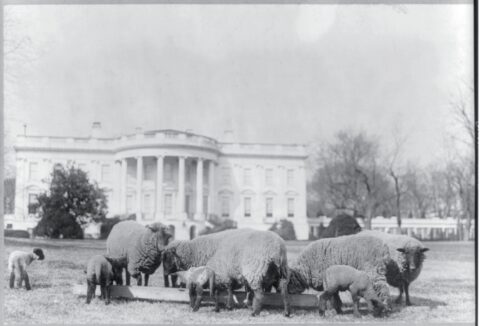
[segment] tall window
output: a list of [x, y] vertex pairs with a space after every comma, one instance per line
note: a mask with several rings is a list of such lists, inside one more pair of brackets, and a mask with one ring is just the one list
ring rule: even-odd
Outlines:
[[287, 186], [289, 187], [293, 187], [294, 183], [294, 170], [292, 169], [288, 169], [287, 172]]
[[132, 194], [128, 194], [127, 197], [127, 211], [128, 213], [132, 213], [134, 210], [134, 195]]
[[105, 164], [101, 166], [101, 178], [102, 182], [110, 182], [111, 180], [111, 166], [107, 164]]
[[247, 186], [251, 186], [252, 184], [252, 170], [249, 168], [245, 168], [244, 171], [244, 185]]
[[244, 200], [244, 216], [246, 217], [250, 217], [251, 215], [251, 198], [249, 197], [245, 197]]
[[165, 194], [164, 199], [164, 209], [165, 215], [171, 215], [172, 213], [172, 194]]
[[38, 174], [38, 163], [36, 162], [30, 162], [29, 167], [29, 180], [38, 180], [39, 175]]
[[147, 180], [155, 180], [156, 172], [156, 164], [155, 164], [152, 162], [148, 162], [145, 166], [145, 174], [144, 179]]
[[267, 197], [266, 200], [266, 216], [268, 217], [272, 217], [273, 215], [273, 198], [271, 197]]
[[273, 169], [269, 169], [271, 168], [265, 170], [265, 182], [266, 186], [273, 186]]
[[230, 206], [229, 197], [225, 196], [223, 196], [221, 200], [221, 209], [222, 217], [229, 217], [230, 213]]
[[288, 217], [294, 217], [295, 207], [295, 203], [294, 198], [288, 198], [287, 203], [287, 207]]
[[29, 194], [28, 197], [28, 214], [36, 214], [37, 212], [37, 207], [35, 207], [38, 202], [37, 195], [35, 194]]
[[143, 209], [145, 213], [152, 213], [153, 211], [153, 206], [152, 195], [150, 194], [144, 194], [144, 198]]
[[229, 185], [230, 183], [230, 168], [228, 167], [223, 167], [221, 171], [221, 181], [223, 185]]
[[164, 166], [164, 173], [165, 181], [173, 181], [173, 168], [171, 163], [170, 162], [166, 162]]

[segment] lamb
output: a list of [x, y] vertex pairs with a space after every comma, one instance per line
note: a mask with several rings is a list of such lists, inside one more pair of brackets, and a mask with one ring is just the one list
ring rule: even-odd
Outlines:
[[172, 235], [168, 227], [160, 223], [155, 223], [144, 226], [134, 221], [124, 221], [115, 225], [112, 229], [107, 239], [107, 255], [114, 257], [126, 257], [126, 262], [123, 267], [126, 271], [126, 285], [130, 286], [130, 275], [137, 279], [137, 285], [141, 285], [142, 281], [141, 273], [144, 273], [144, 285], [148, 286], [149, 275], [154, 273], [161, 263], [161, 254]]
[[285, 241], [276, 234], [270, 231], [258, 231], [250, 229], [235, 229], [202, 236], [189, 241], [175, 241], [169, 244], [165, 250], [163, 259], [165, 275], [181, 270], [187, 270], [192, 267], [206, 266], [215, 271], [217, 284], [222, 284], [226, 286], [229, 293], [227, 303], [228, 310], [232, 307], [233, 290], [246, 285], [253, 294], [253, 309], [252, 316], [258, 315], [261, 309], [264, 290], [271, 284], [278, 283], [283, 295], [284, 307], [284, 315], [289, 317], [290, 311], [287, 289], [289, 274], [287, 262]]
[[360, 317], [358, 306], [359, 306], [359, 298], [362, 297], [366, 300], [369, 310], [374, 312], [374, 316], [378, 316], [385, 310], [385, 306], [381, 303], [379, 298], [373, 288], [373, 283], [366, 273], [347, 265], [332, 265], [325, 270], [322, 280], [324, 289], [323, 293], [319, 298], [319, 312], [322, 316], [328, 307], [329, 300], [340, 291], [344, 291], [348, 290], [351, 294], [353, 302], [353, 312], [355, 317]]
[[117, 285], [122, 285], [122, 280], [121, 275], [123, 267], [126, 263], [126, 257], [118, 258], [118, 259], [103, 255], [96, 255], [91, 257], [87, 264], [86, 274], [87, 282], [87, 293], [86, 304], [90, 303], [92, 298], [95, 294], [96, 286], [100, 284], [101, 290], [101, 298], [105, 300], [107, 306], [110, 302], [111, 287], [114, 280]]
[[[366, 272], [373, 282], [375, 290], [379, 296], [383, 304], [389, 309], [390, 305], [390, 298], [388, 285], [386, 281], [386, 276], [385, 263], [389, 258], [389, 252], [387, 246], [381, 240], [371, 236], [363, 235], [359, 234], [323, 239], [312, 242], [301, 251], [296, 261], [290, 268], [291, 277], [289, 281], [289, 293], [295, 294], [304, 292], [307, 288], [312, 288], [318, 291], [324, 290], [323, 278], [323, 274], [331, 265], [347, 265], [362, 271]], [[341, 314], [341, 301], [337, 293], [333, 296], [336, 311]]]
[[429, 250], [419, 241], [411, 237], [404, 235], [389, 234], [384, 232], [368, 230], [360, 233], [363, 234], [373, 236], [384, 241], [388, 246], [391, 260], [390, 258], [386, 265], [386, 276], [388, 284], [398, 288], [400, 292], [395, 302], [401, 304], [403, 292], [405, 292], [407, 306], [411, 305], [409, 294], [409, 286], [419, 275], [423, 266], [423, 262], [425, 259], [425, 252]]
[[194, 312], [199, 310], [200, 304], [203, 297], [203, 290], [208, 284], [210, 292], [210, 296], [214, 296], [215, 302], [215, 312], [219, 312], [218, 299], [218, 288], [215, 281], [215, 272], [211, 269], [205, 266], [199, 267], [193, 267], [186, 271], [179, 271], [174, 274], [178, 276], [186, 283], [186, 288], [189, 290], [190, 304]]
[[21, 251], [16, 251], [12, 252], [9, 256], [8, 263], [8, 270], [10, 273], [10, 280], [9, 284], [10, 288], [14, 288], [15, 279], [17, 279], [17, 287], [21, 288], [23, 280], [25, 281], [25, 286], [26, 290], [31, 290], [31, 287], [27, 271], [27, 267], [35, 260], [43, 260], [45, 257], [42, 249], [38, 248], [34, 248], [32, 253], [29, 253]]

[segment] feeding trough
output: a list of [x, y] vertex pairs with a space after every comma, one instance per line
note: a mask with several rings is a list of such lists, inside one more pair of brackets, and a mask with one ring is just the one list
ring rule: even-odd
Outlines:
[[[189, 298], [188, 291], [182, 288], [147, 287], [137, 286], [112, 286], [111, 293], [112, 298], [118, 298], [142, 300], [162, 301], [167, 302], [190, 303]], [[289, 300], [292, 307], [303, 308], [318, 308], [318, 301], [316, 295], [310, 294], [300, 294], [298, 295], [289, 295]], [[281, 293], [265, 293], [263, 301], [264, 306], [283, 308], [283, 299]], [[87, 285], [77, 284], [73, 286], [73, 292], [75, 295], [86, 296]], [[246, 295], [244, 291], [235, 291], [234, 293], [238, 301], [242, 303], [245, 299]], [[225, 304], [227, 297], [226, 291], [219, 294], [219, 302]], [[209, 296], [206, 290], [203, 301], [214, 303], [213, 298]], [[100, 287], [97, 285], [96, 296], [100, 296]]]

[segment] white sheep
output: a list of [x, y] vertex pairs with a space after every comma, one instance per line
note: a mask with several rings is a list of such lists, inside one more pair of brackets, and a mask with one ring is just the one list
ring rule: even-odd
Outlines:
[[14, 288], [15, 279], [17, 279], [17, 287], [20, 288], [24, 280], [26, 290], [31, 290], [31, 287], [27, 271], [27, 267], [35, 260], [43, 260], [45, 257], [42, 249], [38, 248], [34, 248], [32, 253], [29, 253], [21, 251], [16, 251], [12, 252], [9, 256], [8, 263], [8, 270], [10, 274], [10, 280], [9, 284], [10, 288]]

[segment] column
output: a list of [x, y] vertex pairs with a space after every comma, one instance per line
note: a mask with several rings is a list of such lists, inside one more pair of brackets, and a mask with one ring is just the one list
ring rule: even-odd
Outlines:
[[213, 160], [210, 161], [209, 162], [209, 181], [208, 186], [209, 184], [208, 190], [209, 188], [208, 203], [208, 214], [212, 214], [215, 212], [214, 207], [215, 200], [214, 199], [215, 194], [214, 183], [215, 178], [214, 173], [215, 164]]
[[202, 220], [204, 219], [203, 208], [203, 161], [202, 157], [197, 159], [196, 181], [196, 204], [195, 219]]
[[137, 160], [137, 177], [136, 182], [137, 180], [136, 187], [137, 205], [136, 209], [137, 213], [137, 221], [140, 221], [142, 218], [142, 192], [143, 172], [143, 156], [142, 158], [141, 156], [136, 158]]
[[157, 220], [161, 220], [163, 217], [163, 207], [162, 203], [163, 193], [163, 171], [164, 157], [162, 156], [157, 156], [157, 171], [156, 192], [156, 202], [155, 206], [156, 218]]
[[186, 218], [185, 205], [185, 157], [181, 156], [179, 157], [178, 174], [178, 182], [177, 203], [178, 207], [177, 208], [179, 218], [182, 219]]
[[127, 160], [128, 159], [124, 158], [121, 161], [121, 180], [120, 201], [120, 209], [122, 214], [127, 214], [127, 171], [128, 165]]
[[119, 160], [115, 160], [114, 163], [113, 183], [114, 187], [114, 200], [115, 202], [113, 206], [112, 203], [108, 203], [110, 207], [114, 206], [113, 211], [116, 214], [121, 214], [121, 210], [122, 196], [121, 194], [122, 190], [122, 184], [121, 186], [122, 180], [121, 161]]

